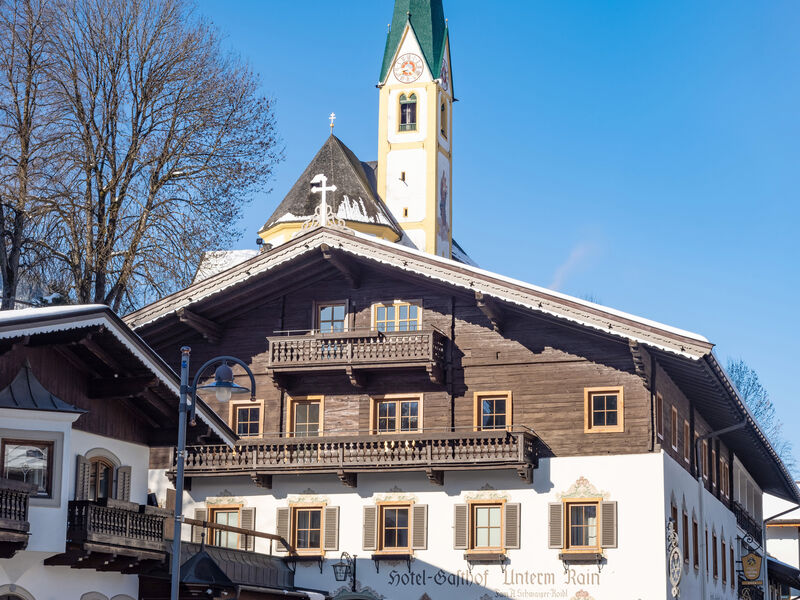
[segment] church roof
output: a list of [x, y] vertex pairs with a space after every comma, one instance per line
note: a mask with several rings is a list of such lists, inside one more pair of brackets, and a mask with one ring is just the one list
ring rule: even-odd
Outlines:
[[312, 216], [320, 203], [320, 195], [311, 192], [311, 179], [319, 173], [326, 175], [329, 183], [336, 186], [336, 191], [328, 194], [327, 200], [336, 217], [350, 222], [385, 226], [396, 232], [398, 239], [402, 236], [402, 230], [388, 208], [375, 192], [374, 183], [374, 170], [368, 163], [362, 163], [348, 147], [332, 133], [260, 231], [265, 231], [281, 223], [288, 222], [302, 222]]
[[444, 16], [442, 0], [396, 0], [391, 26], [388, 36], [379, 81], [384, 82], [400, 43], [406, 24], [409, 20], [419, 43], [428, 66], [434, 78], [438, 77], [444, 52], [447, 35], [447, 26]]

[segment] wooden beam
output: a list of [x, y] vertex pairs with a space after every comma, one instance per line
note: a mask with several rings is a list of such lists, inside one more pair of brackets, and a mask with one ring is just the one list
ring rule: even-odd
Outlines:
[[494, 300], [480, 292], [476, 290], [475, 294], [475, 298], [477, 306], [490, 322], [494, 331], [501, 333], [504, 322], [505, 315], [502, 309]]
[[351, 488], [357, 488], [357, 473], [347, 472], [340, 470], [337, 472], [337, 476], [342, 483], [344, 485]]
[[166, 400], [154, 392], [152, 388], [148, 387], [142, 392], [141, 396], [161, 414], [171, 420], [170, 422], [176, 418], [176, 410], [169, 406]]
[[345, 258], [343, 254], [332, 249], [326, 244], [321, 244], [320, 249], [325, 260], [335, 267], [344, 278], [348, 281], [352, 288], [356, 289], [360, 287], [361, 279], [361, 273], [359, 268], [352, 260]]
[[116, 377], [96, 379], [89, 381], [87, 393], [88, 397], [92, 399], [107, 398], [125, 398], [138, 395], [151, 386], [156, 385], [157, 381], [153, 376], [149, 377]]
[[216, 345], [221, 340], [224, 330], [219, 324], [196, 313], [186, 308], [182, 308], [177, 311], [180, 322], [185, 324], [200, 334], [209, 342]]
[[114, 371], [119, 374], [127, 374], [127, 370], [108, 352], [95, 340], [95, 333], [90, 333], [78, 342], [81, 345], [91, 352], [92, 354], [103, 362]]
[[444, 480], [444, 472], [440, 470], [430, 469], [426, 469], [426, 475], [429, 481], [433, 484], [439, 486], [443, 486]]
[[251, 473], [251, 479], [256, 486], [267, 489], [272, 489], [272, 475], [268, 474], [262, 474], [253, 472], [255, 473]]
[[71, 351], [69, 346], [53, 345], [52, 349], [58, 354], [73, 368], [78, 372], [87, 374], [96, 377], [100, 377], [100, 375], [96, 370], [92, 368], [85, 362], [81, 360]]

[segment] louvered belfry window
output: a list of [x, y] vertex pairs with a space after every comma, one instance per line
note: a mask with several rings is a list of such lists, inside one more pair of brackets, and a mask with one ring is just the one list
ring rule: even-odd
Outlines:
[[402, 94], [399, 99], [400, 111], [400, 118], [399, 131], [415, 131], [417, 128], [417, 99], [416, 95], [412, 93], [411, 95]]

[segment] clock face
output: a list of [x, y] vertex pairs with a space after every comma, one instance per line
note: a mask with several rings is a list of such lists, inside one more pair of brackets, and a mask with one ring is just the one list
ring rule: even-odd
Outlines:
[[447, 62], [443, 58], [440, 76], [441, 84], [442, 88], [447, 92], [449, 85], [449, 72]]
[[409, 53], [399, 57], [395, 63], [393, 71], [396, 78], [403, 83], [410, 83], [415, 81], [421, 76], [423, 69], [423, 63], [421, 58], [413, 53]]

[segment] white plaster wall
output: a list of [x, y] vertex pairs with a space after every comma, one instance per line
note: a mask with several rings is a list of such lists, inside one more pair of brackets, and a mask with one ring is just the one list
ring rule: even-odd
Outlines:
[[[697, 518], [699, 530], [700, 569], [694, 569], [692, 555], [688, 564], [684, 563], [683, 575], [680, 586], [681, 598], [702, 598], [702, 578], [706, 581], [705, 597], [714, 600], [737, 598], [730, 584], [730, 575], [729, 552], [730, 544], [734, 543], [736, 560], [740, 559], [739, 550], [736, 546], [737, 528], [735, 516], [727, 507], [703, 488], [703, 512], [704, 518], [700, 518], [700, 487], [696, 480], [680, 465], [666, 453], [662, 452], [664, 464], [664, 503], [663, 522], [660, 534], [662, 542], [666, 548], [666, 526], [670, 515], [671, 503], [674, 498], [679, 514], [678, 532], [682, 553], [683, 547], [682, 513], [685, 506], [689, 517], [690, 537], [690, 552], [692, 540], [691, 531], [693, 515]], [[721, 574], [715, 581], [713, 574], [713, 569], [709, 569], [710, 574], [706, 577], [705, 561], [704, 532], [707, 525], [710, 545], [713, 539], [712, 532], [717, 531], [719, 548], [724, 537], [726, 545], [726, 583], [723, 587]], [[720, 553], [718, 560], [720, 570], [722, 561]], [[709, 549], [709, 562], [713, 555]]]
[[[426, 215], [426, 151], [422, 148], [389, 151], [387, 157], [387, 193], [386, 204], [399, 223], [424, 221]], [[403, 216], [403, 208], [408, 208], [408, 217]], [[401, 180], [401, 173], [405, 172], [405, 181]]]
[[[800, 535], [797, 527], [767, 527], [767, 540], [766, 544], [768, 553], [778, 560], [795, 567], [800, 567]], [[768, 494], [763, 494], [764, 515], [765, 519], [792, 508], [795, 504]], [[800, 520], [800, 508], [779, 516], [777, 520], [789, 519]]]
[[[0, 586], [7, 584], [14, 584], [26, 590], [37, 600], [79, 600], [84, 593], [92, 591], [99, 592], [110, 598], [119, 594], [125, 594], [133, 598], [138, 598], [138, 577], [134, 575], [124, 575], [117, 573], [108, 573], [85, 569], [72, 569], [68, 567], [60, 567], [44, 566], [43, 561], [53, 553], [24, 551], [9, 559], [0, 560]], [[64, 537], [59, 528], [58, 536], [54, 533], [52, 537]]]
[[[185, 494], [186, 515], [205, 502], [230, 502], [256, 508], [256, 528], [274, 533], [276, 508], [295, 500], [321, 499], [340, 508], [340, 550], [329, 553], [321, 575], [316, 564], [297, 565], [296, 585], [335, 591], [342, 585], [335, 582], [330, 565], [338, 560], [342, 550], [358, 556], [358, 585], [373, 588], [388, 599], [417, 599], [425, 593], [435, 600], [476, 600], [490, 598], [571, 598], [582, 589], [598, 600], [646, 600], [666, 597], [665, 515], [661, 498], [664, 494], [664, 458], [659, 454], [541, 459], [532, 485], [526, 484], [512, 471], [477, 471], [446, 474], [444, 487], [433, 486], [422, 473], [360, 474], [357, 489], [345, 488], [335, 476], [274, 476], [272, 491], [254, 486], [248, 477], [234, 477], [193, 479], [191, 492]], [[564, 492], [582, 475], [618, 505], [618, 548], [605, 550], [607, 561], [600, 573], [596, 566], [575, 566], [566, 575], [557, 550], [547, 548], [547, 503], [559, 501], [558, 492]], [[470, 571], [461, 551], [454, 550], [452, 541], [453, 505], [480, 494], [522, 503], [521, 550], [509, 550], [510, 561], [504, 573], [498, 565], [477, 565]], [[382, 563], [378, 574], [367, 552], [362, 549], [362, 507], [388, 495], [397, 494], [428, 506], [428, 549], [416, 552], [410, 575], [404, 564]], [[162, 471], [151, 473], [150, 486], [163, 499], [168, 485]], [[268, 552], [266, 541], [257, 540], [256, 551]], [[184, 527], [184, 539], [189, 539], [190, 527]]]
[[[390, 88], [388, 92], [388, 99], [387, 122], [381, 125], [388, 128], [388, 141], [393, 144], [416, 142], [421, 142], [426, 139], [429, 125], [427, 121], [429, 101], [425, 86], [419, 85], [419, 82]], [[416, 93], [417, 101], [417, 130], [405, 131], [399, 131], [399, 99], [402, 94], [409, 96]]]

